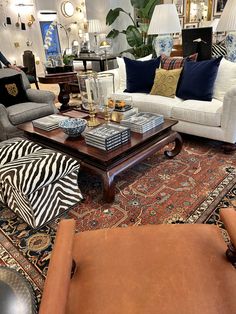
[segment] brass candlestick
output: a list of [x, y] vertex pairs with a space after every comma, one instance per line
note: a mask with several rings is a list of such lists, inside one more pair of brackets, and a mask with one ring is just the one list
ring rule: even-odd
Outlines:
[[89, 115], [90, 117], [87, 123], [88, 127], [94, 127], [99, 125], [100, 123], [96, 117], [95, 113], [96, 115], [95, 107], [94, 109], [93, 105], [91, 101], [89, 104]]

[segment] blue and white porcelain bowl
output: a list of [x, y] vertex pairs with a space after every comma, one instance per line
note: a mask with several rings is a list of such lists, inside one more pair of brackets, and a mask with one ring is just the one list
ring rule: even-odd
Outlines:
[[59, 122], [59, 126], [63, 131], [63, 132], [67, 134], [71, 137], [76, 137], [80, 135], [85, 129], [87, 124], [87, 120], [78, 118], [71, 118]]

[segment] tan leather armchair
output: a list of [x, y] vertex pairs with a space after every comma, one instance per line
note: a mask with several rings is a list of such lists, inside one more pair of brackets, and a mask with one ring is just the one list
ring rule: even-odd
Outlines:
[[[150, 314], [154, 313], [163, 314], [231, 314], [236, 313], [236, 270], [228, 260], [225, 255], [227, 247], [217, 226], [204, 224], [158, 225], [150, 225], [138, 227], [119, 228], [91, 231], [75, 234], [75, 222], [71, 220], [65, 220], [60, 223], [44, 289], [40, 310], [40, 314], [82, 314], [86, 313], [97, 314]], [[221, 217], [234, 244], [236, 244], [236, 213], [233, 208], [221, 210]], [[76, 262], [77, 266], [71, 279], [71, 271], [72, 259]]]

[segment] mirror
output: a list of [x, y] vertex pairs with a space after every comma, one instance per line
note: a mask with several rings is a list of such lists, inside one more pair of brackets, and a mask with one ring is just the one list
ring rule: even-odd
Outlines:
[[212, 0], [187, 0], [186, 7], [186, 23], [198, 23], [211, 20], [212, 8]]

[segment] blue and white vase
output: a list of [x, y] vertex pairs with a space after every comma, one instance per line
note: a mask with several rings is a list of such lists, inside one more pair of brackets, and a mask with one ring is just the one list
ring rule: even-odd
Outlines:
[[170, 56], [173, 45], [173, 37], [169, 35], [159, 35], [154, 39], [153, 44], [156, 54], [157, 57], [161, 55], [161, 54], [165, 54], [166, 56]]
[[225, 39], [225, 44], [227, 52], [227, 59], [232, 62], [236, 62], [236, 32], [231, 32], [229, 33], [228, 33]]

